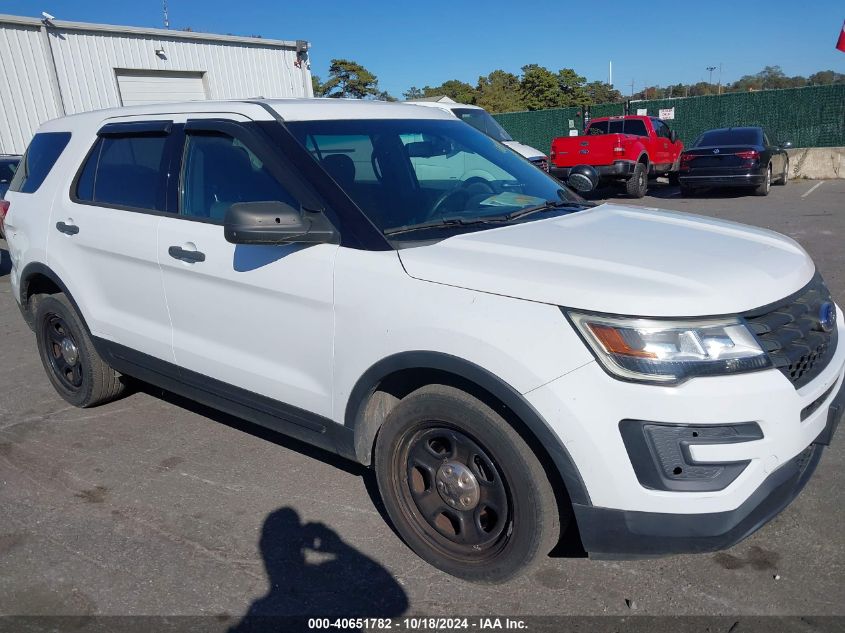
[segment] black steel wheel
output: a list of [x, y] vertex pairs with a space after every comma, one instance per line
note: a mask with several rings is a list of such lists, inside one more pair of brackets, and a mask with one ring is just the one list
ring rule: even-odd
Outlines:
[[77, 391], [83, 387], [83, 362], [80, 358], [78, 345], [70, 328], [61, 316], [48, 311], [41, 323], [40, 332], [42, 339], [42, 348], [53, 374], [64, 388], [70, 391]]
[[554, 492], [537, 457], [519, 434], [495, 411], [479, 400], [456, 388], [440, 385], [431, 385], [417, 390], [400, 401], [387, 418], [377, 437], [375, 453], [375, 470], [385, 507], [398, 533], [418, 555], [443, 571], [476, 582], [499, 583], [525, 572], [552, 549], [560, 535], [560, 514]]
[[48, 377], [59, 395], [72, 405], [80, 407], [89, 407], [109, 401], [121, 394], [124, 389], [123, 379], [97, 353], [84, 324], [72, 304], [63, 293], [49, 295], [40, 295], [29, 300], [35, 304], [35, 331], [39, 354]]

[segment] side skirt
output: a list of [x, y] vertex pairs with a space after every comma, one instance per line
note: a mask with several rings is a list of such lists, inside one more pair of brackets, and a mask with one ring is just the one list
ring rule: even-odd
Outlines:
[[93, 337], [95, 347], [104, 360], [117, 371], [203, 404], [334, 453], [356, 462], [354, 447], [354, 431], [327, 418], [183, 368], [105, 339]]

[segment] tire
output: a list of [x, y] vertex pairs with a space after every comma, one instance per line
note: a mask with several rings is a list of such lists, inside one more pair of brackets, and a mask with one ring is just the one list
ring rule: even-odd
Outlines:
[[678, 186], [680, 184], [679, 177], [679, 173], [674, 171], [667, 174], [668, 180], [670, 185], [674, 186]]
[[125, 387], [120, 375], [104, 362], [95, 349], [85, 327], [72, 304], [63, 293], [41, 296], [36, 304], [35, 329], [39, 355], [50, 382], [62, 398], [72, 405], [83, 408], [95, 406], [113, 400], [121, 394]]
[[626, 193], [633, 198], [641, 198], [645, 196], [647, 190], [648, 182], [646, 166], [642, 163], [637, 163], [631, 176], [625, 183]]
[[789, 162], [786, 158], [783, 171], [781, 176], [774, 184], [780, 186], [784, 186], [788, 183], [789, 167]]
[[554, 492], [540, 462], [521, 436], [498, 414], [484, 403], [456, 388], [440, 385], [430, 385], [417, 390], [400, 401], [386, 419], [377, 437], [374, 456], [377, 481], [387, 513], [403, 540], [417, 555], [444, 572], [474, 582], [494, 584], [504, 582], [528, 571], [543, 559], [556, 544], [561, 534], [561, 519]]
[[766, 175], [764, 180], [761, 184], [754, 188], [754, 195], [759, 196], [768, 196], [771, 188], [772, 178], [772, 169], [771, 164], [769, 164], [766, 171]]

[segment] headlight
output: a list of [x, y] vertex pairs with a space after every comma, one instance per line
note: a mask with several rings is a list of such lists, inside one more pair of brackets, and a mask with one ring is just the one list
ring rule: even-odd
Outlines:
[[751, 332], [739, 318], [688, 320], [666, 320], [629, 317], [614, 317], [568, 312], [570, 318], [607, 371], [622, 379], [663, 384], [677, 384], [693, 377], [720, 375], [765, 369], [771, 365], [768, 355], [764, 352]]

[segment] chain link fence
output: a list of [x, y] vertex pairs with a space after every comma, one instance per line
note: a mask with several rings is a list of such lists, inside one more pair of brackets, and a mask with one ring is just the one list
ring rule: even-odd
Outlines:
[[[674, 109], [674, 119], [666, 122], [678, 133], [685, 145], [689, 145], [706, 129], [735, 126], [763, 126], [773, 143], [791, 141], [795, 147], [845, 147], [845, 84], [831, 85], [694, 97], [639, 101], [630, 102], [631, 115], [642, 109], [650, 116], [658, 116], [661, 109]], [[583, 128], [582, 111], [573, 107], [493, 115], [514, 138], [548, 153], [553, 138], [581, 132]], [[624, 115], [625, 103], [592, 105], [589, 113], [592, 118]]]

